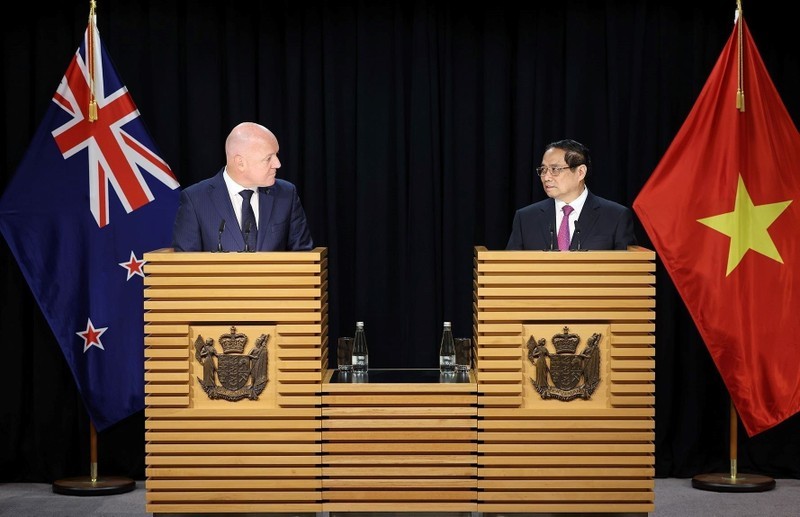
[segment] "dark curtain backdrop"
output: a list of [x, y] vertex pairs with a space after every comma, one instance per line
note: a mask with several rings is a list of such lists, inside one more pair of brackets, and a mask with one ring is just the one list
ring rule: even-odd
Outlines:
[[[223, 139], [239, 121], [255, 120], [271, 128], [280, 140], [281, 176], [297, 184], [317, 244], [329, 250], [330, 341], [353, 332], [356, 319], [365, 321], [373, 367], [435, 367], [442, 320], [452, 320], [455, 335], [472, 335], [473, 246], [504, 249], [515, 209], [545, 197], [534, 171], [546, 142], [574, 137], [591, 147], [595, 165], [590, 190], [630, 206], [687, 116], [733, 28], [735, 1], [612, 1], [510, 2], [499, 0], [470, 7], [463, 2], [423, 1], [386, 2], [114, 1], [98, 1], [100, 35], [162, 153], [184, 186], [214, 174], [224, 165]], [[2, 338], [2, 402], [0, 406], [0, 481], [46, 481], [89, 474], [89, 423], [70, 371], [4, 239], [0, 243], [0, 334]], [[656, 341], [656, 476], [680, 477], [728, 470], [728, 394], [675, 288], [658, 261]], [[83, 35], [90, 2], [76, 1], [43, 7], [30, 4], [25, 15], [7, 19], [3, 32], [3, 165], [0, 189], [11, 179]], [[769, 72], [796, 124], [800, 118], [797, 22], [769, 2], [744, 1], [745, 15]], [[795, 417], [750, 439], [740, 427], [738, 445], [739, 471], [800, 478], [800, 417]], [[99, 473], [144, 479], [144, 416], [142, 411], [99, 435]], [[698, 169], [695, 181], [684, 185], [702, 199], [717, 193], [705, 190], [704, 172]], [[640, 243], [653, 249], [638, 225]], [[719, 158], [709, 149], [708, 162]]]

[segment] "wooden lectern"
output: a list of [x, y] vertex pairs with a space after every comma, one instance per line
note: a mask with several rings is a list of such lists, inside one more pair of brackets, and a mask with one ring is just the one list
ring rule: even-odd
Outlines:
[[479, 402], [478, 411], [478, 512], [589, 513], [645, 513], [654, 511], [654, 385], [655, 253], [636, 246], [624, 251], [547, 252], [543, 251], [491, 251], [477, 246], [474, 265], [474, 331]]
[[209, 253], [160, 250], [145, 254], [145, 371], [146, 509], [149, 513], [321, 512], [320, 421], [321, 383], [328, 364], [327, 249], [319, 248], [306, 252]]
[[554, 252], [492, 251], [475, 248], [474, 293], [474, 370], [461, 382], [442, 382], [437, 371], [375, 371], [360, 382], [346, 381], [328, 367], [326, 251], [261, 253], [176, 253], [164, 249], [145, 254], [146, 510], [153, 513], [290, 513], [355, 512], [607, 513], [644, 514], [654, 510], [654, 253], [639, 247], [623, 251]]

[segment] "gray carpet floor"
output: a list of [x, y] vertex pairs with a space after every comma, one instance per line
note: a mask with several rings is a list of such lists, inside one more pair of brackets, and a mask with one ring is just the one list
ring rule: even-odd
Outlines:
[[[737, 516], [800, 517], [800, 479], [777, 479], [775, 489], [765, 492], [743, 493], [722, 493], [693, 489], [690, 479], [656, 479], [656, 508], [650, 515], [654, 517], [726, 517]], [[34, 517], [50, 516], [67, 517], [112, 516], [127, 517], [152, 515], [145, 512], [145, 489], [143, 481], [137, 481], [135, 490], [123, 494], [85, 497], [55, 494], [49, 484], [24, 483], [0, 484], [0, 516], [17, 517]], [[409, 513], [401, 514], [380, 514], [381, 516], [396, 515], [412, 517]], [[437, 514], [424, 514], [429, 517]], [[368, 514], [356, 514], [362, 517]]]

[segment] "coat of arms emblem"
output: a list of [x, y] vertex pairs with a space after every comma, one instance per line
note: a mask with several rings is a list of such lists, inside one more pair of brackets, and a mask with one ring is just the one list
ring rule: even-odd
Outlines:
[[194, 343], [196, 360], [203, 366], [203, 377], [197, 379], [210, 399], [221, 399], [236, 401], [245, 398], [256, 400], [267, 384], [267, 344], [270, 336], [263, 334], [259, 336], [247, 354], [243, 353], [249, 339], [244, 333], [237, 333], [236, 327], [232, 326], [229, 334], [220, 335], [219, 342], [223, 352], [220, 354], [211, 338], [205, 339], [199, 334]]
[[554, 399], [569, 401], [578, 398], [588, 400], [598, 386], [600, 379], [600, 352], [598, 344], [601, 338], [600, 334], [594, 333], [589, 339], [585, 348], [577, 355], [576, 352], [581, 339], [579, 335], [569, 332], [569, 328], [565, 326], [562, 334], [555, 334], [551, 340], [556, 353], [552, 355], [546, 347], [546, 341], [543, 337], [537, 341], [532, 335], [527, 343], [529, 361], [535, 366], [535, 378], [532, 379], [533, 385], [543, 399]]

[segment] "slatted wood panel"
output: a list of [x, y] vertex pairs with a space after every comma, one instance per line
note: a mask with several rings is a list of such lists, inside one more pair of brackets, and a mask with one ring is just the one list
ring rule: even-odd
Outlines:
[[[145, 254], [145, 369], [146, 509], [150, 513], [321, 512], [320, 454], [321, 432], [320, 424], [321, 382], [327, 367], [327, 249], [320, 248], [307, 252], [237, 253], [176, 253], [166, 249]], [[195, 357], [194, 342], [198, 337], [218, 339], [233, 326], [252, 340], [262, 334], [268, 335], [268, 384], [257, 400], [243, 399], [235, 402], [209, 399], [198, 380], [203, 376], [202, 366]]]
[[477, 400], [476, 383], [457, 384], [420, 383], [354, 384], [324, 383], [323, 394], [323, 426], [322, 461], [324, 510], [334, 512], [344, 511], [393, 512], [475, 512], [477, 507]]
[[[478, 512], [582, 513], [586, 512], [641, 513], [654, 511], [654, 387], [655, 253], [635, 246], [626, 251], [598, 251], [563, 253], [524, 251], [489, 251], [479, 246], [475, 251], [474, 290], [474, 330], [479, 401]], [[543, 400], [533, 386], [534, 366], [527, 358], [528, 337], [551, 339], [565, 325], [585, 338], [593, 332], [601, 334], [601, 382], [590, 400]]]

